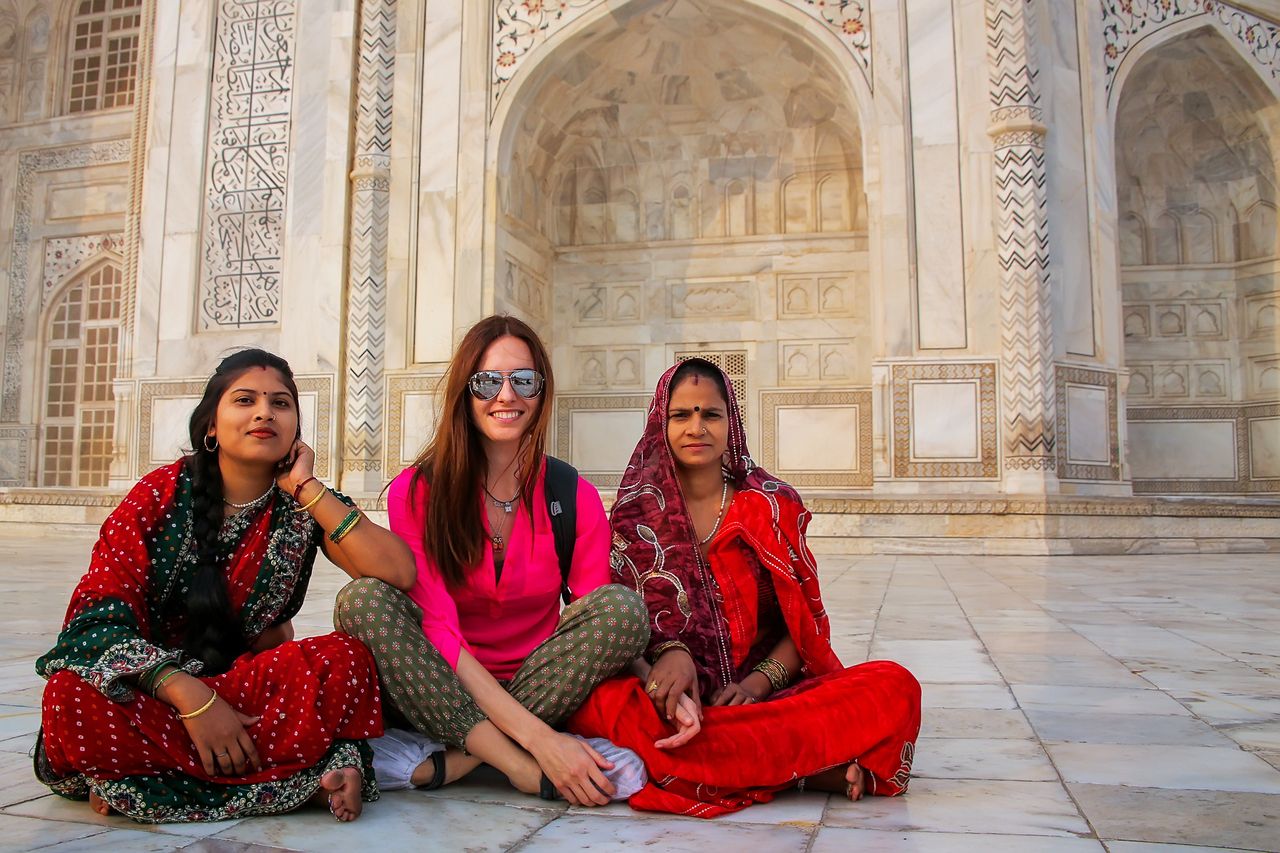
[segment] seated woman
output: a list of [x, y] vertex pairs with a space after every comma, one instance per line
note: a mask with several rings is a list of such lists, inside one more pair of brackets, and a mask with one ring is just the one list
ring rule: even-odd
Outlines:
[[[388, 786], [435, 788], [464, 776], [483, 762], [501, 770], [518, 790], [586, 805], [607, 803], [618, 791], [608, 772], [619, 769], [592, 745], [554, 730], [599, 682], [625, 668], [645, 647], [648, 636], [644, 603], [632, 589], [609, 584], [607, 519], [595, 488], [576, 476], [568, 490], [577, 509], [573, 553], [566, 579], [561, 573], [547, 500], [548, 468], [544, 453], [553, 384], [547, 353], [532, 328], [515, 318], [492, 315], [466, 333], [446, 373], [436, 433], [419, 459], [389, 484], [389, 527], [411, 545], [417, 562], [417, 581], [407, 596], [384, 583], [362, 579], [339, 593], [334, 623], [367, 643], [377, 663], [388, 713], [445, 748], [401, 735], [377, 741], [379, 778]], [[566, 583], [571, 603], [560, 613], [560, 595]], [[631, 754], [633, 773], [644, 771]]]
[[383, 733], [376, 670], [367, 650], [349, 636], [334, 634], [294, 641], [291, 621], [303, 602], [318, 547], [352, 577], [376, 577], [405, 589], [413, 582], [412, 554], [398, 538], [367, 519], [313, 476], [314, 451], [301, 441], [297, 388], [287, 362], [271, 353], [249, 348], [222, 360], [188, 422], [193, 453], [146, 475], [103, 524], [89, 567], [73, 595], [57, 645], [37, 661], [37, 672], [47, 679], [35, 759], [37, 776], [59, 794], [89, 801], [101, 815], [113, 809], [141, 822], [204, 821], [290, 811], [311, 800], [327, 806], [339, 821], [353, 820], [377, 793], [365, 739]]
[[[614, 578], [644, 593], [650, 616], [651, 638], [646, 656], [653, 666], [642, 680], [621, 677], [602, 684], [569, 722], [570, 731], [602, 737], [639, 752], [653, 781], [629, 801], [634, 808], [710, 817], [771, 799], [775, 792], [790, 786], [840, 792], [855, 800], [866, 793], [890, 796], [906, 791], [920, 719], [920, 688], [913, 676], [898, 664], [881, 660], [844, 669], [833, 651], [813, 558], [804, 540], [809, 515], [794, 490], [754, 465], [747, 452], [741, 416], [728, 378], [710, 362], [692, 358], [668, 370], [659, 383], [644, 433], [623, 478], [612, 513]], [[678, 704], [686, 696], [703, 706], [701, 731], [679, 719]], [[671, 749], [672, 726], [686, 743]]]

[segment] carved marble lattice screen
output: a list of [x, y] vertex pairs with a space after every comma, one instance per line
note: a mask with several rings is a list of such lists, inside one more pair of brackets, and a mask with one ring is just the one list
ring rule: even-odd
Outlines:
[[280, 310], [283, 234], [290, 137], [290, 121], [295, 38], [296, 0], [219, 0], [216, 28], [202, 234], [202, 269], [199, 298], [199, 330], [251, 328], [277, 324]]
[[107, 486], [114, 434], [114, 396], [113, 391], [119, 342], [119, 317], [122, 270], [110, 262], [97, 268], [72, 285], [58, 300], [51, 311], [48, 336], [41, 475], [42, 486], [99, 487]]
[[136, 85], [142, 5], [142, 0], [79, 0], [71, 26], [67, 73], [68, 77], [66, 112], [75, 113], [133, 105]]
[[675, 352], [675, 361], [681, 361], [691, 358], [700, 358], [710, 362], [720, 368], [728, 376], [734, 387], [734, 392], [738, 399], [739, 408], [745, 421], [748, 409], [747, 354], [746, 350], [686, 350]]

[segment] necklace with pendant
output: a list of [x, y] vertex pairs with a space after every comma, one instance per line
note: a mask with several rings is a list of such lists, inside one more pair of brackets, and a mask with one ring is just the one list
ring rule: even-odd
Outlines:
[[481, 486], [493, 504], [496, 508], [500, 508], [507, 514], [514, 512], [514, 505], [519, 496], [519, 492], [510, 499], [506, 500], [500, 499], [493, 495], [486, 486]]
[[519, 497], [519, 492], [508, 500], [502, 500], [493, 495], [486, 485], [481, 485], [485, 493], [495, 508], [503, 510], [503, 515], [499, 517], [500, 525], [493, 525], [495, 529], [489, 537], [494, 549], [501, 550], [505, 547], [505, 540], [504, 535], [507, 521], [511, 518], [516, 502]]
[[271, 493], [276, 486], [273, 482], [263, 494], [245, 503], [235, 503], [224, 497], [223, 503], [239, 512], [258, 504], [266, 499]]

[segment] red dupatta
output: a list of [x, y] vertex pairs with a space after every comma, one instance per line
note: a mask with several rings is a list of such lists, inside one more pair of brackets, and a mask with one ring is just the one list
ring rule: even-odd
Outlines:
[[[679, 363], [662, 375], [649, 410], [645, 431], [625, 471], [611, 515], [613, 534], [611, 566], [614, 581], [635, 588], [645, 599], [650, 615], [650, 657], [665, 644], [680, 642], [689, 648], [697, 670], [701, 690], [706, 697], [733, 679], [728, 626], [716, 598], [716, 584], [702, 555], [680, 488], [666, 432], [672, 378]], [[721, 372], [728, 395], [729, 438], [724, 470], [744, 507], [716, 537], [739, 536], [771, 573], [785, 622], [809, 673], [816, 675], [839, 669], [841, 665], [831, 648], [829, 623], [821, 601], [815, 561], [803, 539], [810, 516], [795, 490], [756, 465], [747, 451], [743, 421], [731, 381]]]

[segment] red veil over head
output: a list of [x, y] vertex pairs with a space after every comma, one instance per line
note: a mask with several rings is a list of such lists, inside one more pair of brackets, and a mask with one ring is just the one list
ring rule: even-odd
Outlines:
[[[690, 649], [703, 691], [708, 694], [732, 680], [728, 627], [715, 597], [711, 571], [699, 550], [698, 540], [682, 494], [667, 437], [666, 425], [673, 377], [682, 362], [663, 373], [649, 409], [645, 430], [623, 476], [611, 514], [613, 534], [611, 565], [614, 581], [634, 588], [644, 596], [650, 613], [650, 654], [661, 645], [679, 640]], [[749, 543], [762, 563], [784, 582], [776, 585], [784, 617], [810, 673], [819, 674], [841, 666], [830, 647], [828, 622], [820, 600], [815, 563], [803, 539], [809, 516], [795, 490], [755, 464], [747, 451], [744, 424], [731, 381], [716, 365], [696, 359], [721, 374], [728, 394], [728, 447], [722, 469], [736, 491], [735, 501], [745, 500], [765, 510], [751, 515], [766, 522], [733, 531], [726, 525], [718, 535], [740, 534]]]

